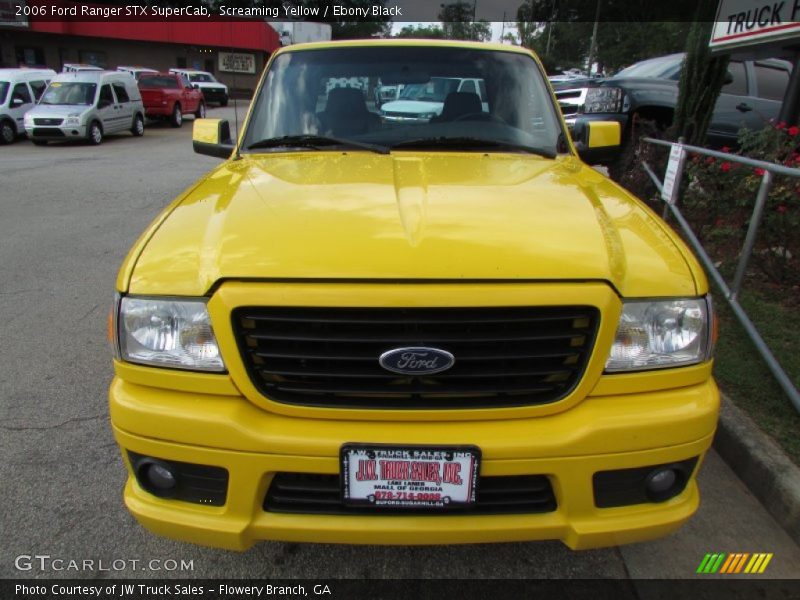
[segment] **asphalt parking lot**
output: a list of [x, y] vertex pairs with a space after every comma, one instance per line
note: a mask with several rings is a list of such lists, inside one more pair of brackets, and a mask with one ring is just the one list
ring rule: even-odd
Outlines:
[[[617, 548], [572, 553], [559, 542], [435, 547], [372, 547], [263, 543], [244, 553], [218, 551], [159, 538], [143, 530], [124, 508], [121, 495], [125, 472], [108, 424], [106, 390], [113, 374], [105, 330], [118, 265], [143, 229], [172, 198], [220, 161], [192, 153], [190, 120], [179, 131], [161, 123], [149, 126], [143, 139], [124, 134], [107, 138], [101, 146], [53, 144], [39, 148], [24, 140], [0, 148], [0, 356], [4, 361], [0, 374], [0, 480], [4, 492], [0, 552], [0, 577], [294, 577], [623, 578], [692, 578], [703, 556], [711, 552], [767, 552], [775, 555], [763, 577], [800, 578], [800, 550], [762, 508], [729, 467], [711, 452], [700, 476], [702, 503], [699, 513], [681, 531], [663, 540]], [[52, 559], [95, 561], [88, 571], [54, 570], [50, 561], [18, 560], [18, 556], [48, 555]], [[210, 109], [208, 117], [234, 118], [234, 105]], [[168, 561], [191, 561], [192, 570], [165, 570]], [[99, 570], [101, 560], [107, 568], [117, 560], [127, 561], [124, 569]]]

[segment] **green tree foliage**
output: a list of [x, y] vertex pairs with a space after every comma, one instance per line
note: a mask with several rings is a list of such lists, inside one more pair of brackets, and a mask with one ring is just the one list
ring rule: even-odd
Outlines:
[[[646, 15], [647, 5], [635, 0], [601, 0], [600, 21], [598, 26], [597, 45], [595, 59], [601, 70], [614, 72], [642, 59], [682, 51], [690, 24], [682, 22], [645, 20], [641, 15]], [[559, 71], [574, 67], [585, 68], [590, 46], [596, 3], [543, 0], [525, 0], [518, 9], [516, 19], [521, 44], [534, 50], [551, 70]]]
[[708, 43], [713, 22], [694, 22], [687, 40], [686, 49], [687, 53], [683, 67], [679, 87], [679, 95], [672, 128], [673, 138], [683, 137], [687, 144], [700, 145], [704, 143], [715, 104], [725, 80], [730, 56], [712, 57], [708, 47]]
[[440, 39], [444, 38], [444, 31], [440, 26], [433, 24], [421, 25], [415, 26], [409, 25], [402, 28], [395, 36], [399, 38], [415, 38]]
[[438, 17], [442, 23], [443, 34], [446, 39], [481, 41], [489, 41], [491, 37], [491, 26], [486, 20], [474, 21], [474, 5], [460, 0], [454, 3], [442, 5]]

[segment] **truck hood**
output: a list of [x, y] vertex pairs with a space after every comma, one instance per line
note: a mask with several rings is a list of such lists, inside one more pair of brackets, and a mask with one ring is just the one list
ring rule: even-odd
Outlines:
[[134, 249], [119, 277], [118, 288], [137, 294], [204, 295], [219, 280], [271, 279], [466, 280], [601, 280], [611, 283], [624, 297], [698, 294], [696, 264], [676, 236], [650, 211], [596, 171], [569, 156], [551, 160], [529, 155], [512, 154], [396, 152], [386, 155], [357, 152], [306, 152], [248, 156], [222, 164], [167, 209]]

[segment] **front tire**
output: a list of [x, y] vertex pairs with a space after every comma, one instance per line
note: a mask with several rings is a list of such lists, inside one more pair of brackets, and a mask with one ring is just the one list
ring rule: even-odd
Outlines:
[[5, 121], [0, 122], [0, 143], [5, 144], [10, 144], [14, 142], [17, 134], [16, 129], [13, 123], [7, 120], [3, 120]]
[[144, 135], [144, 130], [145, 126], [144, 124], [144, 120], [141, 114], [137, 114], [134, 118], [134, 121], [131, 130], [132, 135], [136, 137], [140, 137]]
[[228, 98], [226, 95], [220, 102], [220, 106], [222, 107], [226, 107], [228, 104], [229, 99]]
[[173, 109], [172, 115], [170, 119], [170, 123], [173, 127], [178, 128], [182, 126], [183, 121], [183, 117], [180, 105], [176, 103]]
[[199, 119], [205, 118], [206, 116], [206, 110], [205, 103], [201, 101], [196, 112], [195, 113], [195, 117]]
[[101, 126], [99, 122], [93, 121], [89, 126], [87, 134], [87, 138], [90, 144], [95, 146], [101, 144], [103, 140], [103, 131]]

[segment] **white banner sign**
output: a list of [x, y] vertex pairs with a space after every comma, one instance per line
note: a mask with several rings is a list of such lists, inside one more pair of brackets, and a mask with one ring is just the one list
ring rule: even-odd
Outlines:
[[745, 47], [768, 42], [775, 42], [800, 37], [800, 2], [795, 0], [720, 0], [716, 20], [709, 45], [712, 49], [719, 50]]
[[227, 72], [251, 74], [255, 74], [256, 70], [255, 65], [255, 54], [239, 53], [219, 52], [219, 70], [223, 72]]

